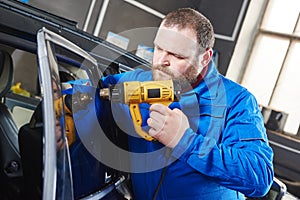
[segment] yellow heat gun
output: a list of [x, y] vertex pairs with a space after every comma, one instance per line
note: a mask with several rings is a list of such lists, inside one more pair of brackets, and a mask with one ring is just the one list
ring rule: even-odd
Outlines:
[[166, 80], [164, 81], [147, 81], [145, 82], [133, 81], [112, 85], [107, 88], [100, 89], [100, 97], [103, 99], [107, 99], [113, 102], [128, 104], [129, 106], [135, 130], [141, 137], [149, 141], [156, 140], [147, 133], [142, 129], [142, 117], [140, 112], [139, 103], [147, 103], [151, 104], [156, 103], [160, 103], [169, 106], [172, 102], [177, 101], [180, 99], [181, 88], [179, 83], [171, 80]]

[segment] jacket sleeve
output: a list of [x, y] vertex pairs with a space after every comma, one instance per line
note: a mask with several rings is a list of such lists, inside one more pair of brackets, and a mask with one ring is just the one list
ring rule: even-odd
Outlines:
[[122, 73], [111, 75], [106, 76], [101, 78], [101, 86], [105, 88], [109, 86], [109, 84], [116, 84], [121, 83], [127, 81], [134, 81], [141, 80], [143, 81], [150, 80], [151, 76], [149, 76], [149, 73], [139, 68], [132, 71], [129, 71], [125, 73]]
[[191, 128], [187, 129], [181, 140], [173, 150], [172, 155], [178, 158], [192, 167], [201, 173], [206, 175], [214, 179], [220, 184], [226, 187], [240, 192], [249, 197], [257, 197], [265, 195], [268, 191], [273, 181], [274, 172], [272, 163], [273, 153], [268, 143], [262, 117], [256, 101], [254, 97], [250, 93], [244, 92], [231, 106], [227, 108], [223, 126], [207, 130], [212, 131], [220, 132], [220, 137], [216, 139], [215, 137], [210, 137], [211, 133], [207, 133], [206, 136], [193, 131]]

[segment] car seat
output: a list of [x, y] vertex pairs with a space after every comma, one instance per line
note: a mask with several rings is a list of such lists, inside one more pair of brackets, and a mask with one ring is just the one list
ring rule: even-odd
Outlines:
[[37, 199], [41, 199], [42, 195], [42, 138], [43, 134], [42, 117], [42, 112], [41, 103], [39, 103], [32, 116], [30, 122], [24, 125], [20, 128], [18, 138], [20, 150], [22, 164], [23, 168], [24, 186], [24, 194], [25, 199], [29, 199], [33, 200]]
[[18, 129], [14, 121], [11, 113], [9, 109], [5, 104], [5, 96], [10, 90], [12, 84], [13, 76], [13, 63], [10, 54], [4, 51], [0, 51], [0, 96], [1, 100], [0, 105], [0, 169], [0, 199], [17, 199], [17, 197], [21, 192], [21, 188], [22, 170], [18, 142]]

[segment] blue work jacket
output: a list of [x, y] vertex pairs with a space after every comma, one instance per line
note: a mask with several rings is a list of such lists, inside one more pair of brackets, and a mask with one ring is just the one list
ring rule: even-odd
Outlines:
[[[187, 115], [190, 125], [177, 145], [171, 152], [160, 143], [156, 141], [150, 142], [138, 137], [134, 132], [128, 106], [119, 104], [113, 109], [115, 121], [123, 131], [129, 134], [129, 145], [130, 151], [136, 153], [131, 157], [132, 180], [134, 197], [138, 200], [152, 199], [156, 190], [158, 190], [157, 199], [210, 199], [224, 200], [233, 199], [243, 199], [247, 196], [252, 197], [262, 196], [266, 194], [272, 183], [274, 174], [272, 165], [273, 153], [268, 142], [262, 116], [255, 98], [248, 90], [218, 73], [213, 63], [209, 64], [208, 70], [203, 80], [191, 90], [183, 93], [179, 102], [171, 103], [170, 108], [179, 108]], [[152, 81], [151, 71], [137, 70], [127, 73], [104, 77], [102, 81], [105, 87], [109, 85], [127, 81]], [[140, 108], [143, 118], [143, 128], [147, 131], [146, 122], [149, 115], [149, 104], [141, 104]], [[162, 184], [158, 187], [160, 180]]]

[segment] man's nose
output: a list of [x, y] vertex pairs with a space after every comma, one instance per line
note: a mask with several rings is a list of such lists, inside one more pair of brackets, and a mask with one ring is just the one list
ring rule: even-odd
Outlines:
[[160, 65], [165, 67], [170, 66], [170, 57], [168, 53], [169, 52], [164, 51], [162, 53], [161, 51], [159, 62]]

